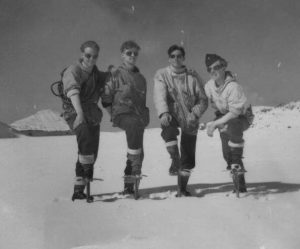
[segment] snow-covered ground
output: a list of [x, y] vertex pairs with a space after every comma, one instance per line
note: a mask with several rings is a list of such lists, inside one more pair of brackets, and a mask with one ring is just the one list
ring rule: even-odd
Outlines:
[[176, 178], [168, 175], [169, 159], [160, 136], [160, 129], [148, 129], [145, 134], [145, 159], [142, 172], [147, 175], [141, 182], [141, 200], [115, 198], [114, 193], [121, 191], [123, 186], [122, 179], [126, 153], [125, 136], [123, 132], [101, 132], [99, 158], [95, 166], [95, 176], [105, 180], [92, 183], [92, 193], [99, 195], [94, 203], [89, 204], [84, 201], [71, 202], [70, 198], [73, 190], [74, 166], [76, 158], [75, 136], [45, 137], [24, 137], [0, 140], [0, 164], [1, 170], [0, 193], [0, 248], [7, 249], [120, 249], [200, 249], [300, 249], [300, 190], [300, 114], [298, 108], [272, 108], [268, 111], [262, 108], [256, 108], [256, 119], [253, 127], [246, 132], [245, 165], [248, 171], [246, 175], [249, 192], [238, 199], [232, 193], [232, 184], [221, 155], [221, 148], [218, 133], [212, 138], [207, 137], [204, 131], [199, 131], [197, 146], [197, 165], [191, 177], [189, 187], [194, 197], [175, 198]]

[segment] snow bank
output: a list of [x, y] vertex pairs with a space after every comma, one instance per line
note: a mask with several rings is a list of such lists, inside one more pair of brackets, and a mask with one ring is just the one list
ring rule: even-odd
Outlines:
[[58, 113], [48, 109], [49, 110], [44, 110], [40, 111], [35, 114], [23, 119], [16, 121], [11, 124], [11, 127], [15, 130], [22, 133], [29, 135], [43, 134], [50, 133], [58, 134], [63, 133], [61, 134], [66, 134], [70, 133], [70, 130], [67, 124], [63, 118]]

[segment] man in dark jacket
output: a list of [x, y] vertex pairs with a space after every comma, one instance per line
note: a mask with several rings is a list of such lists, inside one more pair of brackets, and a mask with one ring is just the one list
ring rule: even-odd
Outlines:
[[134, 194], [133, 183], [128, 183], [126, 180], [126, 176], [140, 176], [144, 156], [143, 145], [144, 128], [149, 124], [149, 110], [146, 106], [146, 101], [147, 85], [144, 77], [136, 66], [137, 59], [140, 49], [139, 45], [133, 41], [126, 41], [121, 46], [121, 53], [122, 63], [116, 70], [112, 72], [111, 79], [107, 84], [105, 94], [106, 101], [105, 106], [111, 105], [111, 109], [110, 111], [113, 124], [125, 131], [127, 142], [127, 159], [126, 166], [124, 171], [125, 175], [124, 186], [124, 194]]

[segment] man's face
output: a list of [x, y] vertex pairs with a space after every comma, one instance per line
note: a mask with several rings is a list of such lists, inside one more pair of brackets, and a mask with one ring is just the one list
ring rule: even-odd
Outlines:
[[139, 52], [138, 49], [134, 48], [128, 48], [130, 49], [126, 49], [122, 52], [121, 56], [123, 60], [124, 63], [128, 65], [134, 66], [136, 63]]
[[82, 54], [83, 63], [88, 67], [93, 67], [95, 65], [98, 58], [98, 51], [92, 48], [88, 47], [87, 47]]
[[216, 62], [211, 65], [211, 66], [207, 68], [208, 73], [209, 73], [211, 78], [216, 81], [217, 80], [223, 78], [225, 73], [225, 66], [221, 64], [221, 62], [220, 61], [216, 61]]
[[180, 68], [184, 65], [184, 61], [185, 59], [181, 51], [179, 50], [175, 50], [170, 54], [169, 59], [169, 63], [175, 68]]

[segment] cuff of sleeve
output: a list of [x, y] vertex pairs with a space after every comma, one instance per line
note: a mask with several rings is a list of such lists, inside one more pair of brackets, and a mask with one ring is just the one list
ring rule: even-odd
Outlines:
[[165, 112], [161, 112], [158, 117], [161, 118], [163, 114], [168, 113], [170, 112], [166, 111]]
[[78, 89], [72, 89], [67, 92], [67, 97], [69, 98], [74, 95], [77, 94], [79, 94], [80, 93]]
[[241, 109], [233, 108], [229, 108], [229, 112], [233, 113], [234, 115], [239, 116], [242, 112], [242, 110]]

